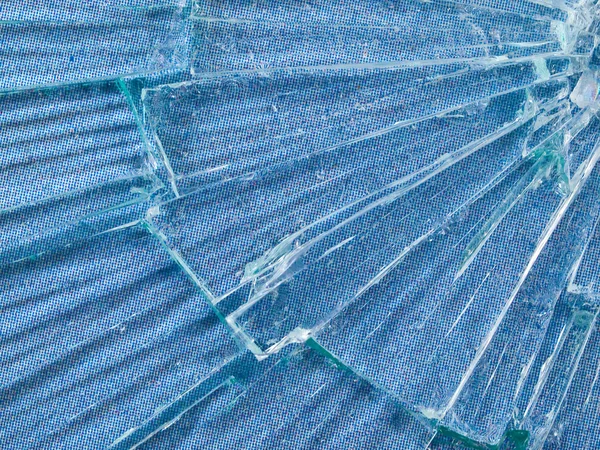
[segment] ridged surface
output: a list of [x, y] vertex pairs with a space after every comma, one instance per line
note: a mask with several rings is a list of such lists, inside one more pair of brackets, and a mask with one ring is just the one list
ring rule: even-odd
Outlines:
[[5, 36], [0, 67], [0, 447], [8, 449], [232, 449], [245, 448], [552, 449], [595, 448], [598, 438], [597, 308], [600, 195], [598, 34], [597, 5], [584, 1], [429, 0], [199, 1], [10, 2], [0, 7], [0, 35]]

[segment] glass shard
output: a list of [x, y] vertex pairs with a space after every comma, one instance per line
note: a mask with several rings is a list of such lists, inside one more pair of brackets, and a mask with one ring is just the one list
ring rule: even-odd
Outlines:
[[[342, 65], [355, 66], [378, 66], [392, 64], [415, 66], [434, 65], [454, 62], [487, 61], [492, 64], [496, 61], [563, 54], [555, 21], [458, 2], [439, 0], [426, 2], [410, 0], [401, 3], [381, 1], [354, 2], [343, 0], [312, 2], [308, 4], [291, 1], [278, 2], [277, 8], [267, 2], [239, 1], [220, 1], [196, 2], [194, 13], [192, 70], [196, 75], [235, 70], [265, 70], [281, 67], [305, 67]], [[418, 24], [428, 23], [427, 27]]]
[[[205, 83], [187, 85], [146, 95], [147, 103], [170, 104], [165, 115], [147, 110], [157, 125], [157, 136], [173, 173], [172, 180], [182, 197], [150, 210], [147, 221], [215, 304], [220, 304], [231, 323], [247, 329], [246, 323], [255, 325], [249, 333], [263, 350], [280, 341], [297, 327], [310, 328], [335, 310], [350, 301], [387, 265], [396, 264], [410, 248], [442, 229], [447, 221], [518, 167], [527, 133], [539, 126], [536, 120], [565, 100], [566, 80], [538, 81], [535, 66], [506, 67], [507, 89], [497, 84], [488, 92], [474, 84], [473, 103], [459, 108], [433, 103], [428, 115], [416, 121], [410, 116], [422, 112], [400, 108], [394, 117], [389, 115], [392, 99], [402, 106], [413, 93], [386, 95], [396, 79], [400, 86], [416, 82], [402, 71], [372, 70], [359, 77], [342, 72], [342, 88], [316, 85], [329, 77], [317, 72], [297, 77], [283, 74], [281, 83], [274, 84], [271, 77], [246, 89], [249, 107], [255, 108], [255, 94], [263, 84], [269, 92], [295, 90], [283, 100], [287, 107], [268, 108], [265, 126], [258, 130], [245, 119], [248, 115], [238, 103], [206, 103]], [[320, 98], [344, 89], [339, 108], [347, 104], [347, 95], [377, 95], [381, 117], [374, 121], [373, 112], [349, 109], [346, 119]], [[201, 128], [224, 114], [219, 108], [225, 106], [229, 117], [239, 117], [239, 144], [231, 144], [236, 153], [221, 151], [219, 134], [233, 140], [232, 131]], [[419, 94], [437, 96], [453, 87], [454, 76], [417, 87]], [[231, 100], [240, 99], [237, 84], [209, 83], [208, 92], [222, 93], [231, 86]], [[535, 166], [522, 188], [553, 164], [547, 154]], [[187, 141], [199, 147], [197, 151], [171, 153], [175, 143]], [[531, 162], [547, 151], [545, 141], [531, 149]], [[256, 151], [272, 142], [273, 154]], [[523, 73], [531, 72], [531, 84], [523, 86]], [[223, 155], [212, 156], [205, 150], [211, 145]], [[180, 113], [197, 118], [183, 123]], [[273, 317], [286, 311], [296, 318]], [[478, 81], [491, 72], [484, 70], [476, 75]], [[560, 131], [550, 127], [544, 131], [551, 136]], [[474, 177], [469, 176], [475, 168], [486, 167]], [[292, 291], [278, 297], [278, 287]], [[481, 118], [483, 122], [473, 129], [474, 118]], [[354, 260], [358, 273], [345, 263]], [[539, 91], [549, 95], [542, 101], [537, 96]], [[308, 129], [311, 121], [323, 127]], [[249, 141], [248, 133], [261, 133]], [[466, 181], [459, 191], [458, 179]], [[306, 310], [307, 301], [316, 308]]]
[[261, 448], [278, 441], [285, 448], [292, 447], [333, 449], [342, 446], [346, 448], [388, 448], [421, 449], [427, 446], [433, 435], [433, 430], [403, 410], [388, 397], [364, 381], [331, 365], [326, 359], [310, 351], [294, 352], [267, 368], [260, 369], [258, 377], [238, 379], [241, 367], [223, 368], [230, 375], [228, 391], [234, 391], [237, 386], [237, 398], [231, 398], [229, 406], [218, 402], [218, 393], [214, 391], [210, 407], [192, 409], [174, 424], [143, 443], [141, 449], [157, 449], [173, 445], [179, 448], [203, 446], [216, 449], [248, 447]]
[[[452, 408], [446, 413], [443, 422], [451, 428], [457, 430], [479, 442], [499, 443], [512, 416], [515, 402], [521, 391], [546, 336], [549, 319], [564, 288], [569, 274], [585, 249], [585, 244], [591, 235], [595, 222], [599, 219], [600, 203], [597, 193], [600, 186], [600, 166], [595, 166], [597, 155], [581, 168], [579, 172], [589, 171], [579, 188], [575, 185], [571, 203], [562, 219], [516, 294], [513, 302], [474, 369]], [[585, 343], [586, 334], [593, 321], [593, 314], [573, 312], [572, 322], [564, 332], [564, 339], [569, 339], [564, 350], [577, 355], [578, 350], [570, 348]], [[536, 415], [546, 417], [535, 408], [550, 408], [554, 400], [548, 394], [540, 403], [539, 394], [534, 392], [529, 402], [525, 429], [531, 432], [530, 444], [539, 440], [545, 425], [537, 418], [529, 418]], [[559, 382], [553, 386], [540, 385], [558, 395], [565, 389]], [[556, 352], [560, 353], [564, 344], [558, 340]], [[573, 369], [567, 366], [564, 370], [568, 373]], [[559, 371], [561, 367], [557, 364], [553, 369]], [[544, 370], [552, 370], [548, 365]], [[578, 183], [576, 176], [572, 181]], [[597, 147], [593, 150], [598, 153]]]

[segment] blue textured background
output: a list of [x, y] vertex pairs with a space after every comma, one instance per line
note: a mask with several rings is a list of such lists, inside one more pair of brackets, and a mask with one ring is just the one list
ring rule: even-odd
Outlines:
[[[447, 2], [317, 1], [298, 9], [295, 1], [214, 0], [192, 5], [177, 1], [129, 0], [39, 2], [9, 0], [0, 5], [0, 339], [0, 449], [102, 449], [106, 448], [241, 449], [458, 449], [481, 442], [492, 447], [523, 448], [518, 428], [540, 433], [553, 405], [562, 406], [543, 448], [598, 448], [600, 429], [596, 313], [600, 172], [595, 168], [511, 303], [504, 303], [564, 195], [559, 162], [546, 146], [564, 123], [550, 115], [564, 105], [580, 73], [562, 56], [552, 20], [565, 20], [564, 12], [534, 4], [482, 0]], [[463, 276], [454, 280], [466, 245], [503, 202], [545, 170], [541, 187], [523, 192]], [[295, 232], [290, 249], [312, 243], [302, 258], [279, 278], [270, 274], [263, 255]], [[564, 154], [570, 174], [594, 152], [600, 121], [593, 116]], [[440, 423], [424, 416], [445, 407], [497, 317], [505, 317], [465, 387]], [[314, 338], [260, 360], [253, 353], [267, 351], [299, 327], [322, 327]], [[493, 58], [501, 54], [519, 62], [494, 67], [467, 65], [463, 59]], [[384, 280], [356, 299], [356, 292], [391, 263]], [[225, 318], [255, 294], [259, 301], [229, 324]], [[417, 172], [415, 185], [398, 197], [396, 181]], [[345, 221], [373, 201], [381, 203], [348, 226]], [[558, 51], [543, 67], [528, 56]], [[412, 60], [462, 60], [413, 68]], [[456, 153], [462, 158], [441, 173], [434, 172]], [[585, 248], [586, 254], [572, 280], [569, 271]], [[537, 386], [547, 367], [554, 368], [540, 392]], [[535, 395], [540, 399], [526, 420], [522, 417]], [[398, 263], [397, 257], [415, 242], [419, 245]], [[583, 38], [575, 52], [591, 51]], [[571, 104], [568, 115], [581, 113]]]

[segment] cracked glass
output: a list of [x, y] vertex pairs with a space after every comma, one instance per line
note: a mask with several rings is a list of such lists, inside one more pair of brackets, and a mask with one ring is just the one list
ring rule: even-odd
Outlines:
[[0, 34], [4, 42], [0, 67], [0, 447], [20, 449], [362, 448], [432, 449], [591, 449], [598, 441], [598, 326], [600, 227], [600, 9], [593, 0], [124, 0], [40, 2], [9, 0], [0, 6]]

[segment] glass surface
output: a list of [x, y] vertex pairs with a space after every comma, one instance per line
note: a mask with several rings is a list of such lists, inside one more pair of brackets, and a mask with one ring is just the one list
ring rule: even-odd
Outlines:
[[455, 450], [473, 448], [512, 450], [593, 448], [600, 440], [598, 421], [598, 329], [600, 222], [600, 9], [592, 0], [147, 0], [57, 1], [7, 0], [0, 5], [0, 273], [0, 448], [5, 449], [404, 449]]

